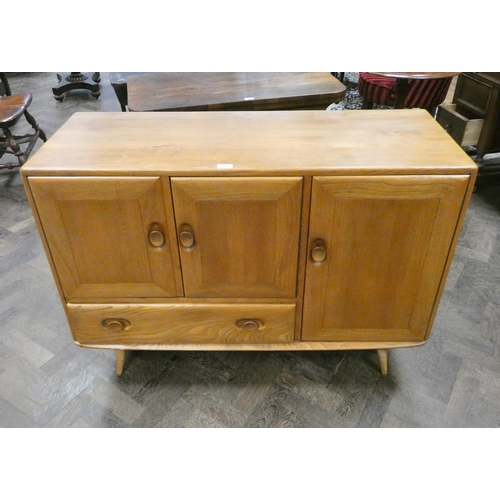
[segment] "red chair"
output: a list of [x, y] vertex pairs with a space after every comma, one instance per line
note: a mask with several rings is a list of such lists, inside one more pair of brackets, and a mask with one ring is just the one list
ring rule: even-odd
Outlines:
[[[433, 115], [436, 107], [444, 101], [448, 92], [453, 77], [446, 77], [444, 78], [412, 79], [408, 79], [408, 86], [407, 93], [404, 99], [404, 108], [425, 108]], [[360, 72], [358, 80], [358, 91], [363, 100], [362, 109], [372, 109], [374, 104], [385, 106], [394, 107], [396, 102], [396, 78], [377, 75], [372, 73]]]

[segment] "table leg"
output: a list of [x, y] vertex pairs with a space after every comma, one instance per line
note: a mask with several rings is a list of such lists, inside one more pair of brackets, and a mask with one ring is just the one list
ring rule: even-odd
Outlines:
[[126, 352], [125, 350], [117, 350], [116, 353], [116, 372], [117, 376], [121, 376], [123, 372], [124, 365]]
[[396, 78], [395, 95], [395, 104], [394, 109], [403, 109], [404, 107], [405, 100], [409, 90], [409, 83], [408, 79], [404, 78]]
[[388, 350], [386, 349], [380, 349], [377, 351], [378, 353], [381, 369], [381, 371], [383, 375], [387, 375], [388, 373]]
[[483, 128], [482, 129], [476, 147], [476, 161], [480, 164], [483, 160], [484, 155], [488, 153], [497, 127], [498, 119], [500, 115], [500, 89], [496, 88], [495, 87], [489, 97], [489, 102], [494, 103], [493, 105], [489, 105], [484, 118]]

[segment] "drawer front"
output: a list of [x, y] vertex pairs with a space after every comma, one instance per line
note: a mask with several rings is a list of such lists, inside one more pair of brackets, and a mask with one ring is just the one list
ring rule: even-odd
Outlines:
[[493, 89], [492, 86], [466, 75], [461, 75], [460, 82], [457, 82], [457, 90], [459, 90], [456, 102], [459, 106], [463, 106], [469, 109], [474, 110], [478, 113], [483, 116], [485, 115], [488, 107], [488, 103]]
[[191, 304], [168, 304], [126, 305], [110, 304], [106, 305], [68, 304], [68, 314], [73, 336], [76, 342], [82, 345], [122, 346], [126, 347], [171, 344], [251, 344], [292, 342], [294, 338], [295, 314], [295, 304]]
[[452, 105], [444, 104], [438, 107], [438, 111], [436, 119], [457, 143], [462, 146], [473, 146], [477, 145], [484, 121], [483, 119], [469, 119], [456, 111], [457, 106], [453, 104]]

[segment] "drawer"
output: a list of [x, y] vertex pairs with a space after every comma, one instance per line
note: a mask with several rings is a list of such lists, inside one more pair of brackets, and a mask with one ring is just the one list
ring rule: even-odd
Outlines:
[[164, 344], [251, 344], [292, 342], [294, 338], [295, 314], [295, 304], [226, 304], [178, 303], [176, 304], [138, 304], [130, 305], [108, 304], [68, 304], [68, 316], [73, 336], [76, 342], [84, 346], [122, 346], [132, 348], [160, 348]]
[[476, 146], [483, 126], [484, 119], [479, 119], [469, 118], [457, 112], [455, 104], [444, 104], [439, 106], [436, 119], [457, 143], [461, 146]]
[[484, 117], [487, 111], [488, 105], [490, 101], [493, 90], [492, 85], [483, 81], [481, 77], [474, 75], [461, 74], [458, 79], [456, 93], [454, 97], [454, 102], [461, 108], [469, 109], [474, 112], [480, 117]]

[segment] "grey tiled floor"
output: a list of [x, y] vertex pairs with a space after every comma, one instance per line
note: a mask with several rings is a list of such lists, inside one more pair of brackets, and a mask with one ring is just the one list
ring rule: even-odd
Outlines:
[[[114, 352], [80, 349], [73, 344], [45, 255], [17, 172], [0, 171], [0, 427], [417, 427], [498, 427], [500, 423], [500, 187], [493, 186], [474, 193], [430, 340], [424, 347], [390, 352], [390, 376], [380, 375], [376, 355], [370, 352], [294, 353], [203, 353], [139, 352], [132, 355], [122, 378], [114, 376]], [[51, 89], [57, 82], [55, 73], [12, 74], [10, 81], [14, 92], [27, 91], [33, 94], [32, 112], [49, 138], [74, 111], [121, 111], [109, 81], [108, 73], [102, 73], [102, 96], [97, 100], [85, 91], [74, 91], [60, 104], [52, 96]]]

